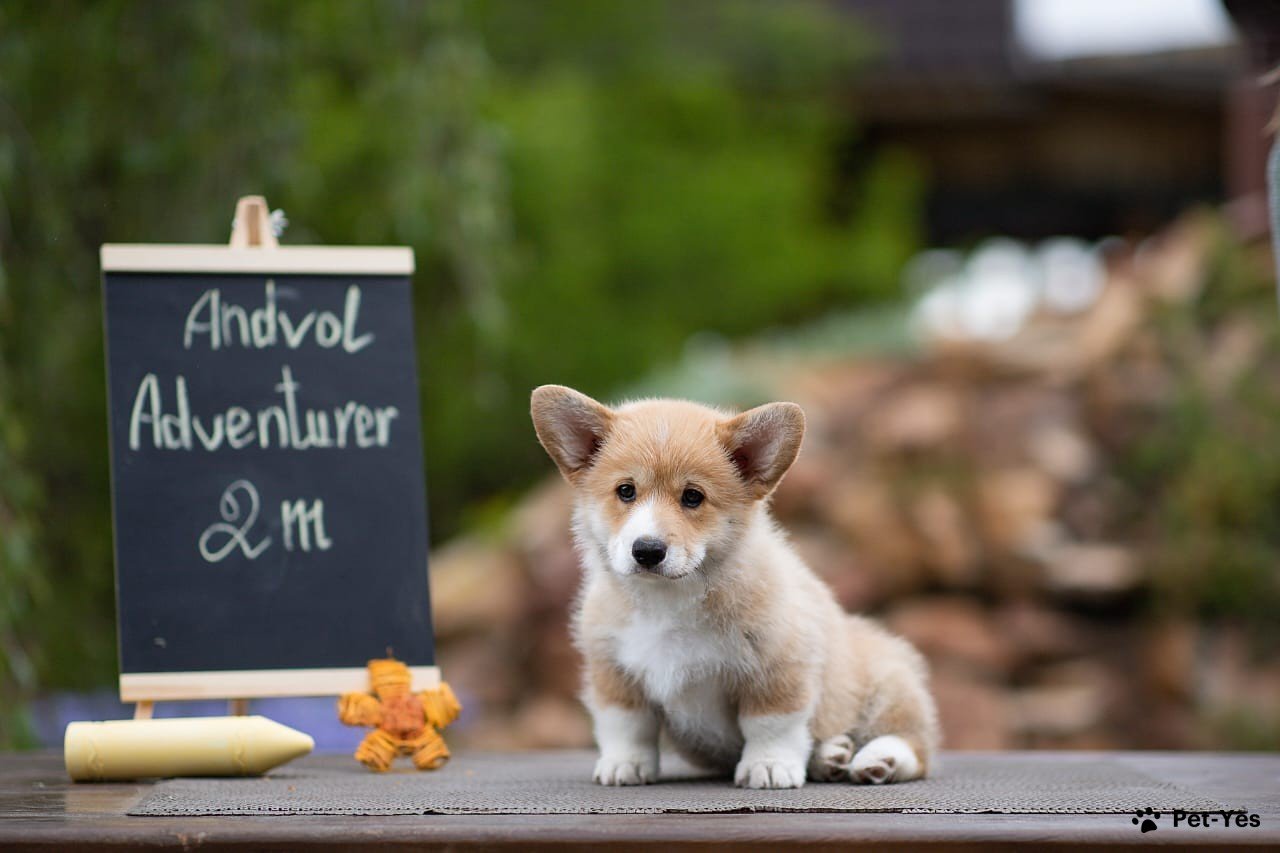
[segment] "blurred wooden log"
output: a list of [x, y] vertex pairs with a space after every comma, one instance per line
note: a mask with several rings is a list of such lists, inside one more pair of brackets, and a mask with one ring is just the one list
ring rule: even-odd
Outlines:
[[1009, 674], [1013, 661], [1013, 650], [995, 631], [989, 614], [973, 600], [959, 597], [937, 597], [907, 601], [893, 608], [885, 620], [889, 627], [910, 641], [931, 660], [948, 663], [953, 668], [964, 667], [987, 676], [1001, 679]]
[[1145, 628], [1140, 639], [1140, 669], [1138, 674], [1149, 691], [1157, 698], [1169, 697], [1182, 700], [1190, 698], [1194, 693], [1197, 668], [1196, 652], [1197, 628], [1189, 619], [1166, 619]]
[[1140, 568], [1134, 555], [1128, 548], [1113, 544], [1091, 543], [1062, 543], [1045, 550], [1042, 555], [1046, 585], [1052, 592], [1073, 597], [1108, 597], [1132, 592], [1142, 580]]
[[1165, 302], [1188, 302], [1196, 298], [1204, 287], [1209, 258], [1209, 250], [1214, 239], [1215, 225], [1209, 216], [1186, 216], [1158, 235], [1148, 238], [1134, 258], [1133, 269], [1153, 296]]
[[955, 389], [942, 383], [927, 381], [918, 381], [890, 395], [866, 416], [865, 437], [871, 451], [877, 453], [890, 453], [933, 449], [955, 438], [961, 427], [963, 419], [963, 399]]
[[1067, 737], [1086, 732], [1100, 723], [1105, 711], [1109, 688], [1107, 672], [1101, 665], [1089, 662], [1074, 662], [1042, 670], [1039, 683], [1013, 691], [1013, 707], [1016, 729], [1025, 736]]
[[876, 573], [877, 586], [885, 597], [894, 597], [920, 588], [926, 580], [920, 544], [886, 483], [869, 477], [858, 477], [849, 482], [836, 484], [826, 498], [827, 521], [844, 534], [871, 568], [881, 570]]
[[1013, 725], [1013, 710], [1005, 690], [998, 684], [980, 680], [946, 666], [933, 667], [931, 678], [931, 687], [937, 703], [944, 742], [950, 750], [998, 750], [1011, 748], [1017, 743]]
[[527, 609], [537, 608], [563, 612], [576, 593], [580, 580], [580, 570], [571, 535], [572, 491], [559, 476], [555, 476], [534, 490], [516, 509], [507, 539], [519, 556], [528, 580], [528, 591], [534, 600], [525, 604]]
[[1024, 668], [1030, 665], [1084, 654], [1090, 647], [1087, 641], [1087, 629], [1074, 618], [1043, 603], [1020, 598], [1003, 605], [992, 616], [995, 632], [1011, 651], [1019, 668]]
[[1052, 520], [1059, 489], [1053, 478], [1037, 468], [1025, 467], [980, 472], [978, 476], [977, 495], [980, 530], [993, 548], [1013, 553], [1022, 552], [1032, 547], [1042, 536], [1045, 528]]
[[437, 636], [447, 640], [454, 635], [470, 631], [486, 631], [497, 625], [512, 625], [520, 620], [528, 594], [524, 573], [515, 555], [505, 548], [493, 546], [476, 539], [461, 539], [433, 552], [431, 558], [431, 591], [434, 625]]
[[524, 749], [558, 749], [590, 747], [593, 742], [590, 722], [585, 708], [576, 700], [550, 694], [538, 694], [522, 703], [512, 722], [513, 730], [518, 733], [520, 747]]
[[1094, 448], [1081, 431], [1061, 422], [1043, 424], [1032, 429], [1027, 437], [1027, 448], [1030, 458], [1044, 471], [1065, 484], [1077, 484], [1086, 481], [1094, 471], [1096, 463]]
[[937, 583], [946, 588], [969, 588], [977, 585], [980, 577], [980, 547], [973, 533], [973, 526], [957, 499], [938, 485], [932, 485], [922, 490], [912, 503], [911, 517], [921, 543], [920, 549], [925, 563]]

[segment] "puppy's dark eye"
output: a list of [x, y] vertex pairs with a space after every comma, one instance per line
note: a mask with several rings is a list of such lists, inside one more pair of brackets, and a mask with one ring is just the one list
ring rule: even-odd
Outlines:
[[688, 488], [684, 490], [681, 499], [681, 503], [684, 507], [691, 508], [696, 508], [704, 501], [704, 495], [696, 489]]
[[630, 502], [634, 500], [636, 496], [636, 490], [634, 485], [629, 483], [623, 483], [616, 487], [616, 492], [619, 498], [624, 502]]

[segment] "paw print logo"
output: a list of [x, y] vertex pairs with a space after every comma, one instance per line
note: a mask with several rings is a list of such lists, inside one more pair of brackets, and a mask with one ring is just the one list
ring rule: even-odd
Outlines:
[[1135, 826], [1139, 826], [1142, 833], [1145, 833], [1156, 830], [1158, 826], [1156, 822], [1161, 818], [1161, 813], [1148, 807], [1142, 810], [1135, 811], [1134, 816], [1131, 821]]

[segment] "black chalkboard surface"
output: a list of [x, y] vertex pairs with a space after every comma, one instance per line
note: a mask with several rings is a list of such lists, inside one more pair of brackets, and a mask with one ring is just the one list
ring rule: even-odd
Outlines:
[[[140, 247], [103, 247], [121, 690], [124, 699], [329, 693], [363, 683], [366, 661], [392, 653], [416, 668], [434, 665], [428, 589], [425, 501], [408, 252], [367, 261], [379, 250], [359, 250], [340, 264], [341, 250], [235, 250], [158, 247], [160, 261]], [[217, 689], [197, 684], [207, 674]]]

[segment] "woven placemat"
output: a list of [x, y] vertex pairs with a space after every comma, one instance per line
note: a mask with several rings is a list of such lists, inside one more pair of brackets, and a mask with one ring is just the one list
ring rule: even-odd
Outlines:
[[605, 814], [783, 812], [1046, 813], [1122, 813], [1150, 807], [1159, 811], [1221, 811], [1223, 805], [1110, 760], [1036, 755], [950, 755], [928, 780], [882, 786], [810, 783], [801, 789], [764, 791], [735, 788], [728, 779], [699, 776], [676, 760], [664, 760], [664, 781], [643, 787], [609, 788], [591, 784], [592, 756], [578, 753], [478, 754], [458, 756], [441, 771], [422, 773], [406, 770], [373, 775], [349, 760], [309, 759], [260, 779], [177, 779], [159, 783], [127, 813], [144, 816], [254, 815], [530, 814]]

